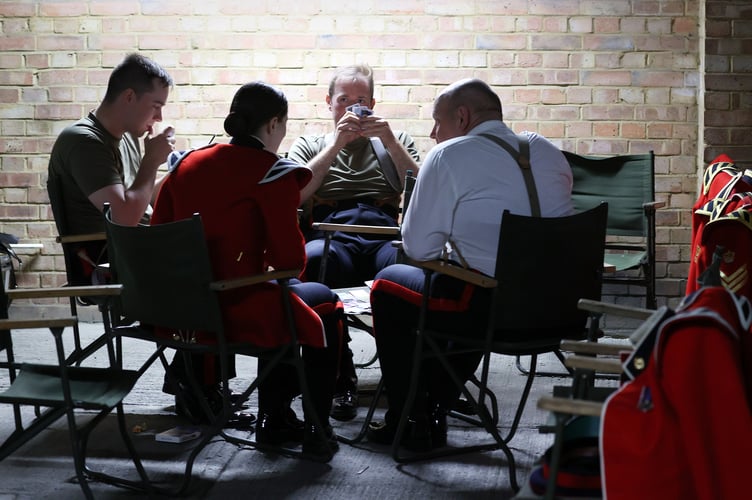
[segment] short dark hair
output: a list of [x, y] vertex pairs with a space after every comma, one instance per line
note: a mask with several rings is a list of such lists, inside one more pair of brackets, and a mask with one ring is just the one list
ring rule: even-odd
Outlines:
[[237, 91], [233, 98], [229, 113], [224, 122], [224, 128], [228, 135], [235, 137], [241, 137], [253, 134], [268, 121], [275, 117], [282, 119], [288, 114], [288, 101], [283, 92], [270, 85], [260, 81], [245, 84]]
[[173, 83], [172, 77], [158, 64], [152, 60], [138, 53], [130, 53], [125, 58], [113, 71], [109, 78], [107, 90], [104, 98], [104, 102], [112, 102], [123, 92], [128, 89], [132, 89], [139, 96], [154, 89], [156, 79], [163, 87], [171, 87]]
[[366, 63], [352, 65], [341, 67], [336, 69], [334, 74], [330, 81], [328, 92], [329, 96], [332, 97], [334, 93], [334, 88], [337, 80], [344, 77], [359, 78], [357, 77], [365, 78], [368, 83], [370, 91], [370, 98], [373, 98], [374, 90], [374, 81], [372, 68]]

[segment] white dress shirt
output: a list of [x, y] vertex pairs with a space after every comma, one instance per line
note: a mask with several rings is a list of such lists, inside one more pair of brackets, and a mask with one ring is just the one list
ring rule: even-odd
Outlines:
[[[432, 148], [421, 167], [408, 209], [402, 227], [404, 251], [413, 260], [437, 259], [450, 241], [456, 250], [452, 260], [460, 262], [464, 259], [469, 267], [490, 276], [494, 275], [499, 233], [502, 214], [505, 208], [518, 215], [531, 215], [530, 202], [521, 170], [514, 158], [496, 143], [478, 134], [489, 134], [498, 136], [519, 151], [517, 136], [501, 121], [494, 120], [481, 123], [463, 136], [445, 141]], [[573, 213], [571, 168], [560, 150], [547, 139], [535, 133], [526, 132], [529, 138], [531, 167], [540, 202], [541, 217], [567, 216]]]

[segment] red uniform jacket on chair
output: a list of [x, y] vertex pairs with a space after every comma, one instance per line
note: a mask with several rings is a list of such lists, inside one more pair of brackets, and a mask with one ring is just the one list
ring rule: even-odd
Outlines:
[[661, 326], [652, 354], [645, 370], [610, 396], [603, 409], [600, 438], [601, 464], [604, 498], [611, 500], [657, 499], [708, 500], [749, 498], [749, 454], [752, 449], [752, 399], [749, 379], [752, 362], [749, 327], [752, 320], [749, 301], [721, 287], [707, 287], [686, 298], [679, 310]]
[[[259, 148], [231, 144], [215, 144], [189, 152], [183, 157], [161, 186], [150, 223], [157, 224], [188, 218], [197, 212], [201, 215], [215, 279], [220, 280], [260, 274], [270, 266], [277, 269], [303, 269], [305, 264], [304, 240], [298, 225], [299, 189], [311, 179], [311, 170]], [[289, 340], [289, 332], [283, 315], [280, 287], [272, 282], [220, 293], [219, 297], [225, 324], [225, 333], [229, 341], [245, 341], [261, 347], [273, 347]], [[301, 343], [317, 346], [325, 345], [322, 321], [314, 311], [293, 294], [293, 309]], [[198, 336], [199, 341], [211, 341], [211, 335]]]
[[[729, 288], [752, 299], [752, 281], [746, 264], [752, 260], [752, 234], [749, 223], [749, 208], [744, 206], [746, 202], [738, 200], [729, 203], [730, 199], [736, 194], [752, 191], [752, 180], [736, 167], [729, 157], [721, 155], [710, 164], [704, 173], [702, 190], [693, 208], [692, 221], [692, 257], [689, 269], [686, 294], [690, 294], [700, 287], [698, 279], [704, 270], [710, 265], [716, 246], [721, 245], [726, 251], [721, 268], [722, 277]], [[712, 221], [712, 229], [705, 229]]]

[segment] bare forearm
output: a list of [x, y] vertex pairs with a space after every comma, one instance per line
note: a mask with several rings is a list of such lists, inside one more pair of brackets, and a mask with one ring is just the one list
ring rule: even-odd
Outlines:
[[408, 170], [411, 170], [413, 177], [417, 175], [419, 167], [417, 163], [410, 154], [402, 143], [394, 137], [392, 141], [385, 142], [385, 146], [389, 153], [394, 163], [400, 178], [404, 182], [405, 177]]
[[335, 160], [340, 147], [335, 144], [332, 144], [325, 147], [322, 151], [309, 161], [306, 165], [312, 172], [312, 179], [301, 191], [301, 203], [305, 202], [316, 192], [323, 182], [332, 164]]
[[101, 210], [105, 203], [109, 203], [111, 208], [113, 221], [119, 224], [132, 226], [138, 224], [144, 214], [153, 194], [157, 169], [154, 165], [147, 161], [142, 164], [132, 185], [127, 189], [121, 184], [110, 185], [100, 189], [90, 195], [89, 199], [95, 207]]

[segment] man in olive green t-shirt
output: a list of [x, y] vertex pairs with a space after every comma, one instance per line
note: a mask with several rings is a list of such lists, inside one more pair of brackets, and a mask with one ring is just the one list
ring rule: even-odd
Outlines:
[[[174, 148], [174, 132], [171, 126], [158, 133], [154, 129], [155, 123], [162, 121], [162, 111], [173, 83], [172, 78], [158, 64], [139, 54], [130, 54], [112, 71], [103, 102], [85, 117], [64, 129], [57, 138], [50, 155], [47, 186], [60, 234], [80, 234], [105, 231], [101, 211], [105, 203], [110, 203], [114, 222], [125, 225], [135, 225], [148, 216], [151, 200], [157, 184], [157, 170]], [[84, 245], [83, 252], [75, 251], [82, 259], [81, 268], [76, 270], [78, 284], [90, 284], [91, 267], [104, 257], [102, 243]], [[138, 139], [144, 135], [144, 155], [141, 155]]]
[[[313, 174], [311, 182], [300, 191], [305, 220], [311, 221], [396, 227], [403, 182], [409, 169], [417, 176], [419, 156], [411, 137], [405, 132], [393, 131], [386, 119], [372, 113], [375, 106], [373, 72], [367, 64], [339, 68], [331, 79], [326, 100], [333, 117], [334, 130], [326, 135], [299, 137], [288, 151], [288, 158], [310, 167]], [[352, 234], [337, 232], [331, 242], [323, 282], [332, 288], [362, 285], [364, 281], [369, 280], [381, 269], [395, 262], [397, 252], [389, 237]], [[343, 353], [331, 417], [340, 420], [349, 420], [355, 417], [357, 408], [357, 379], [350, 349]], [[306, 280], [318, 281], [324, 246], [323, 235], [309, 231], [306, 235]]]

